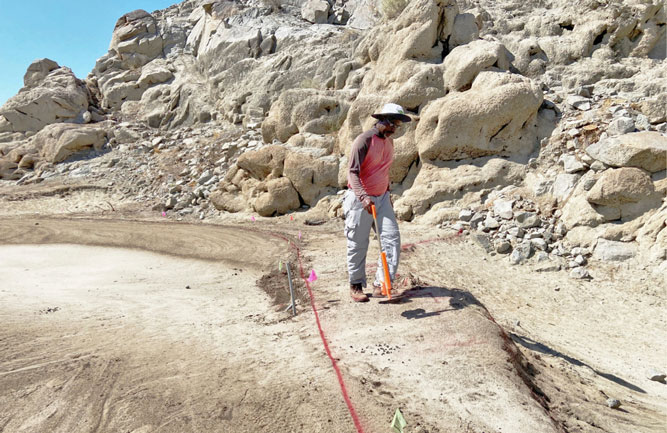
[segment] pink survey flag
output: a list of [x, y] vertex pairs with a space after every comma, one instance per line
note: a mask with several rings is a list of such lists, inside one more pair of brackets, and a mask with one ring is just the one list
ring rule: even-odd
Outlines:
[[293, 221], [293, 217], [294, 216], [290, 215], [290, 221]]
[[298, 234], [298, 239], [300, 240], [302, 236], [302, 234], [300, 230]]
[[254, 216], [251, 216], [251, 221], [255, 222], [254, 221], [256, 220]]
[[314, 270], [315, 269], [311, 270], [311, 273], [307, 280], [307, 281], [312, 283], [313, 282], [317, 280], [318, 278]]
[[166, 217], [166, 212], [162, 211], [162, 217]]

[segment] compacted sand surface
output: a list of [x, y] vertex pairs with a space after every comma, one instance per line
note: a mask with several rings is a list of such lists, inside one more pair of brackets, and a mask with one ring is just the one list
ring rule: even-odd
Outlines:
[[[393, 303], [374, 298], [368, 304], [353, 304], [347, 294], [343, 236], [337, 221], [316, 228], [282, 220], [230, 225], [82, 218], [23, 218], [0, 218], [0, 414], [0, 432], [387, 432], [396, 407], [404, 412], [409, 432], [455, 432], [664, 431], [665, 385], [645, 379], [644, 368], [664, 362], [664, 315], [660, 289], [649, 294], [628, 293], [620, 303], [623, 286], [612, 282], [574, 283], [561, 273], [537, 277], [528, 269], [513, 268], [480, 252], [477, 246], [463, 238], [442, 238], [406, 224], [404, 230], [405, 252]], [[309, 294], [298, 280], [298, 315], [293, 318], [274, 294], [281, 287], [261, 283], [285, 276], [281, 261], [290, 261], [296, 278], [315, 269], [319, 277]], [[622, 410], [612, 410], [604, 404], [609, 396], [623, 400]]]

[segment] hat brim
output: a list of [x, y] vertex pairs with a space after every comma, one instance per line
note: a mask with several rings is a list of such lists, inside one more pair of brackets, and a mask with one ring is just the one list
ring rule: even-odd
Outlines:
[[403, 114], [393, 113], [384, 114], [380, 113], [381, 114], [371, 114], [372, 117], [379, 120], [398, 120], [405, 123], [410, 122], [411, 122], [412, 119], [408, 116]]

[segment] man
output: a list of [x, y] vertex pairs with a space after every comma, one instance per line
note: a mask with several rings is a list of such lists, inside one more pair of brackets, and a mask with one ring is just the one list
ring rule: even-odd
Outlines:
[[[347, 261], [350, 285], [350, 295], [355, 302], [366, 302], [370, 299], [362, 290], [367, 285], [366, 280], [365, 266], [370, 230], [374, 220], [370, 209], [373, 203], [376, 208], [378, 229], [383, 248], [386, 253], [390, 277], [393, 281], [399, 263], [400, 245], [400, 235], [389, 192], [389, 172], [393, 159], [393, 141], [391, 137], [402, 122], [410, 122], [411, 118], [407, 116], [401, 106], [392, 103], [384, 105], [380, 113], [372, 115], [377, 121], [372, 129], [361, 134], [355, 139], [350, 153], [348, 173], [348, 189], [344, 198], [343, 209], [345, 216], [345, 234], [347, 238]], [[380, 261], [375, 278], [373, 296], [380, 297], [384, 274]]]

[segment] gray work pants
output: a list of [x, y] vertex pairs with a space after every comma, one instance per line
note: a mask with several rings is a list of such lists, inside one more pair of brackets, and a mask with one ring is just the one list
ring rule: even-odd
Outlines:
[[[350, 284], [361, 283], [363, 287], [367, 287], [365, 267], [366, 258], [369, 242], [369, 237], [374, 217], [364, 209], [362, 204], [356, 197], [352, 190], [347, 190], [344, 197], [343, 208], [345, 219], [345, 234], [347, 238], [347, 262]], [[384, 195], [370, 197], [375, 205], [383, 249], [386, 253], [390, 276], [393, 281], [399, 264], [400, 248], [400, 235], [394, 211], [387, 191]], [[384, 274], [380, 257], [375, 280], [379, 283], [384, 281]]]

